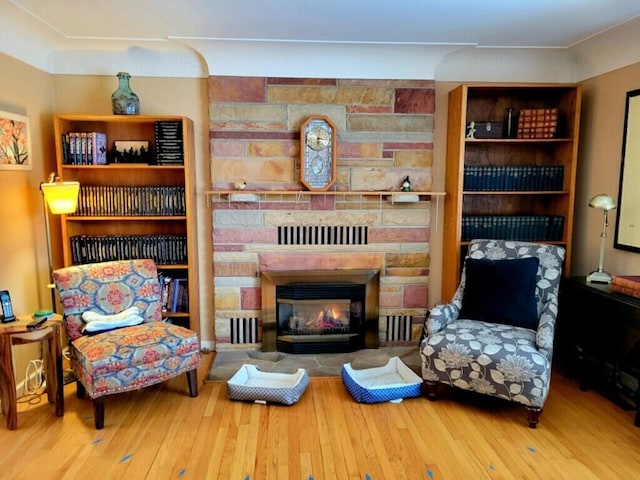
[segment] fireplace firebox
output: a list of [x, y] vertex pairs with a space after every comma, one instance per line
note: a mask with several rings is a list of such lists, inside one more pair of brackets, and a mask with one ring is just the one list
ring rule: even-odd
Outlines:
[[378, 348], [378, 306], [379, 272], [375, 270], [355, 270], [317, 271], [263, 272], [262, 292], [263, 308], [263, 350], [268, 351], [276, 350], [288, 353], [338, 353], [349, 352], [364, 348]]
[[311, 284], [294, 284], [276, 286], [276, 349], [288, 353], [329, 353], [348, 352], [364, 348], [364, 339], [365, 295], [366, 285], [345, 283]]

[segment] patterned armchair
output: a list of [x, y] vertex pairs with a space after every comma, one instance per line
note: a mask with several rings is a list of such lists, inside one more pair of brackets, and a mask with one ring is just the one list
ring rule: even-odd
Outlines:
[[[420, 348], [424, 392], [430, 400], [435, 400], [438, 383], [497, 397], [521, 404], [526, 407], [529, 426], [535, 428], [549, 391], [555, 325], [558, 309], [558, 292], [565, 250], [557, 246], [524, 242], [493, 240], [473, 240], [470, 244], [461, 277], [461, 282], [450, 304], [434, 306], [429, 314]], [[530, 288], [513, 275], [493, 274], [508, 267], [514, 272], [523, 271], [522, 263], [529, 263], [528, 272], [521, 277], [530, 277]], [[507, 283], [506, 289], [515, 288], [507, 299], [498, 297], [504, 292], [491, 293], [500, 283]], [[472, 305], [474, 301], [481, 311], [493, 302], [498, 311], [484, 316]], [[532, 295], [530, 313], [520, 309], [528, 301], [520, 294], [528, 290]], [[507, 321], [500, 311], [503, 307], [506, 311], [511, 307], [516, 319]], [[518, 325], [520, 316], [528, 316], [534, 321], [526, 325]], [[530, 260], [504, 263], [504, 260], [526, 259]], [[469, 300], [481, 292], [479, 300]], [[480, 274], [485, 267], [492, 270], [484, 270], [490, 274]]]
[[[183, 327], [162, 322], [159, 284], [156, 266], [152, 260], [126, 260], [67, 267], [53, 271], [53, 278], [61, 299], [73, 370], [77, 378], [77, 396], [81, 398], [87, 393], [94, 404], [94, 419], [96, 430], [104, 427], [104, 400], [107, 395], [134, 390], [159, 383], [186, 372], [190, 397], [197, 396], [197, 370], [200, 361], [199, 342], [196, 333]], [[117, 328], [88, 335], [83, 331], [87, 325], [82, 316], [88, 312], [106, 322], [121, 317], [124, 312], [137, 309], [140, 324]]]

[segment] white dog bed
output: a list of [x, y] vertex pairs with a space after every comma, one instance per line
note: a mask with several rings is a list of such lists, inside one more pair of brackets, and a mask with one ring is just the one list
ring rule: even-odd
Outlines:
[[228, 398], [235, 400], [249, 400], [259, 403], [273, 402], [291, 405], [298, 401], [308, 386], [308, 375], [305, 369], [299, 368], [296, 373], [291, 374], [267, 372], [261, 372], [255, 365], [245, 364], [231, 377], [227, 383]]
[[341, 373], [344, 385], [355, 400], [361, 403], [398, 402], [405, 398], [420, 396], [422, 379], [397, 357], [392, 357], [385, 366], [358, 370], [353, 369], [350, 364], [343, 365]]

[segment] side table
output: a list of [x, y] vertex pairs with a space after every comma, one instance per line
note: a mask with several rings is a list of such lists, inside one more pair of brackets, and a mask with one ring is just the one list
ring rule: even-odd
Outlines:
[[55, 404], [55, 414], [59, 417], [64, 415], [63, 366], [61, 340], [62, 317], [56, 314], [39, 328], [35, 330], [28, 330], [26, 326], [32, 319], [31, 315], [19, 315], [16, 321], [8, 323], [0, 324], [0, 390], [2, 405], [2, 411], [6, 418], [7, 428], [12, 431], [17, 428], [18, 419], [16, 386], [12, 355], [12, 345], [39, 342], [43, 342], [43, 362], [44, 366], [48, 401]]
[[[576, 370], [582, 391], [595, 386], [610, 399], [625, 407], [632, 407], [636, 410], [635, 425], [640, 427], [640, 388], [626, 385], [622, 378], [627, 374], [634, 378], [636, 385], [640, 380], [640, 299], [613, 291], [609, 285], [586, 282], [585, 277], [572, 277], [563, 281], [560, 290], [560, 297], [555, 352], [569, 362], [570, 370]], [[628, 405], [628, 399], [636, 405]]]

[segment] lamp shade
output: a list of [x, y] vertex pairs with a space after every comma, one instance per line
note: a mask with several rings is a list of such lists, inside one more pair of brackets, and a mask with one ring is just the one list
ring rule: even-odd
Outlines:
[[80, 184], [76, 181], [58, 181], [56, 182], [42, 183], [41, 188], [48, 207], [51, 213], [56, 214], [68, 214], [76, 212]]
[[610, 196], [606, 194], [602, 193], [595, 196], [590, 199], [589, 203], [589, 207], [596, 208], [608, 211], [615, 209], [617, 205], [615, 200]]

